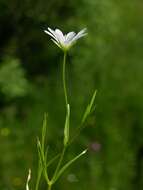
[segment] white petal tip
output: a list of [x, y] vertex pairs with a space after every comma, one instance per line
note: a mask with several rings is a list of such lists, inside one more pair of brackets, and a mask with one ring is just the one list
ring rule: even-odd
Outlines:
[[43, 31], [46, 33], [48, 33], [48, 31], [46, 30]]
[[48, 26], [48, 30], [51, 30], [50, 26], [49, 28]]

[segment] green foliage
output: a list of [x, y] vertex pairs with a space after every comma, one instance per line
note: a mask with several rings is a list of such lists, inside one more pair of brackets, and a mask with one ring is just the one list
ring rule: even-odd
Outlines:
[[[143, 129], [143, 99], [142, 52], [142, 35], [143, 31], [142, 18], [142, 1], [132, 1], [126, 0], [122, 1], [104, 0], [69, 0], [71, 1], [60, 0], [22, 1], [22, 3], [18, 0], [9, 1], [1, 0], [0, 5], [1, 40], [0, 49], [1, 58], [0, 73], [7, 56], [11, 58], [7, 63], [9, 71], [10, 63], [16, 60], [20, 61], [14, 70], [21, 70], [24, 75], [14, 74], [15, 82], [11, 82], [9, 77], [0, 77], [3, 81], [0, 85], [0, 102], [1, 106], [0, 123], [0, 151], [2, 156], [0, 158], [0, 189], [5, 189], [9, 190], [18, 189], [25, 189], [25, 175], [28, 168], [32, 165], [33, 182], [36, 171], [37, 156], [32, 154], [35, 149], [35, 136], [39, 135], [43, 113], [48, 111], [49, 115], [49, 126], [51, 126], [47, 135], [52, 150], [49, 156], [54, 157], [55, 153], [55, 149], [60, 150], [62, 144], [54, 142], [53, 135], [57, 135], [59, 142], [63, 136], [63, 130], [64, 116], [65, 111], [62, 107], [64, 103], [61, 99], [63, 96], [61, 81], [61, 67], [60, 63], [61, 57], [60, 51], [51, 43], [43, 31], [47, 26], [58, 27], [67, 32], [70, 30], [79, 30], [86, 26], [89, 34], [85, 40], [78, 43], [68, 57], [69, 64], [67, 69], [70, 74], [69, 99], [73, 111], [70, 116], [71, 124], [70, 130], [73, 135], [79, 125], [82, 116], [81, 111], [86, 107], [87, 103], [85, 98], [90, 97], [91, 89], [98, 89], [96, 104], [96, 115], [93, 113], [89, 119], [82, 134], [76, 141], [72, 148], [73, 152], [79, 151], [81, 146], [84, 145], [90, 148], [88, 160], [81, 161], [79, 165], [72, 166], [58, 182], [58, 186], [55, 185], [55, 189], [62, 189], [87, 190], [90, 186], [90, 190], [121, 189], [138, 190], [142, 189], [143, 179], [142, 165]], [[71, 182], [68, 177], [69, 173], [74, 174], [78, 180]], [[93, 149], [93, 144], [100, 145], [99, 149]], [[74, 154], [68, 153], [67, 157], [71, 159]], [[23, 78], [27, 84], [23, 86]], [[9, 74], [12, 75], [11, 68]], [[3, 91], [4, 88], [8, 89]]]
[[[64, 154], [67, 147], [67, 145], [69, 137], [69, 120], [70, 108], [68, 103], [67, 106], [67, 113], [65, 126], [64, 133], [64, 144], [63, 151], [61, 152], [59, 160], [53, 176], [50, 180], [49, 176], [48, 167], [59, 157], [58, 155], [53, 158], [49, 161], [47, 163], [47, 152], [45, 152], [45, 141], [46, 135], [47, 121], [47, 117], [45, 116], [43, 123], [42, 132], [42, 136], [41, 143], [38, 138], [37, 142], [37, 146], [39, 159], [38, 171], [37, 174], [37, 178], [36, 182], [35, 189], [39, 189], [39, 184], [43, 173], [44, 176], [48, 187], [48, 190], [51, 190], [52, 186], [58, 179], [67, 168], [79, 158], [87, 152], [87, 150], [85, 150], [66, 163], [65, 165], [61, 167], [61, 164], [64, 158]], [[29, 186], [28, 183], [30, 179], [31, 173], [30, 171], [27, 181], [27, 185], [26, 183], [27, 190], [29, 190]]]
[[20, 63], [18, 59], [16, 59], [6, 58], [3, 62], [0, 68], [0, 83], [1, 91], [6, 97], [11, 99], [12, 98], [24, 96], [27, 94], [28, 90], [28, 82], [25, 77], [25, 72], [20, 65]]
[[79, 158], [86, 153], [87, 150], [84, 150], [84, 151], [80, 153], [80, 154], [76, 156], [62, 167], [59, 171], [59, 172], [55, 178], [54, 182], [58, 180], [58, 179], [67, 168]]

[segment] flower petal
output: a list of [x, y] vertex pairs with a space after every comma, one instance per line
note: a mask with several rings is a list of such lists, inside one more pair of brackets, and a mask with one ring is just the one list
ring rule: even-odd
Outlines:
[[70, 32], [66, 35], [65, 36], [66, 42], [67, 42], [71, 41], [76, 34], [75, 32]]
[[64, 43], [65, 39], [65, 38], [62, 32], [58, 29], [56, 29], [55, 32], [56, 36], [58, 39], [60, 43]]
[[72, 43], [79, 39], [80, 38], [88, 34], [84, 31], [86, 31], [86, 28], [85, 28], [79, 32], [72, 40]]
[[54, 39], [50, 39], [60, 48], [61, 48], [60, 44], [56, 41]]
[[59, 43], [59, 38], [57, 36], [56, 32], [50, 28], [48, 26], [48, 29], [50, 32], [51, 33], [55, 36], [56, 39]]
[[55, 36], [55, 31], [48, 27], [48, 29], [50, 32], [51, 33]]
[[82, 29], [80, 32], [79, 31], [77, 35], [80, 34], [78, 35], [83, 34], [86, 32], [87, 28]]
[[44, 30], [45, 33], [49, 35], [57, 41], [57, 38], [54, 36], [56, 35], [54, 35], [48, 31], [46, 30]]
[[60, 48], [64, 51], [68, 51], [75, 42], [80, 38], [86, 35], [87, 35], [86, 30], [86, 28], [85, 28], [76, 34], [75, 32], [72, 32], [74, 31], [68, 33], [64, 35], [61, 30], [57, 29], [53, 30], [52, 29], [48, 27], [48, 30], [44, 30], [44, 32], [48, 34], [48, 35], [52, 37], [52, 39], [51, 40]]

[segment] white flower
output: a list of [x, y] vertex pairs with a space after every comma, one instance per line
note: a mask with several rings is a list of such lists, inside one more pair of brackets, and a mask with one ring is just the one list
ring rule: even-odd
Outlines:
[[61, 30], [57, 29], [53, 30], [50, 28], [47, 29], [49, 30], [44, 30], [44, 32], [52, 37], [52, 39], [51, 40], [60, 48], [64, 51], [68, 51], [75, 42], [80, 38], [86, 35], [87, 35], [86, 30], [86, 28], [85, 28], [76, 34], [75, 32], [72, 32], [74, 31], [68, 33], [64, 35]]

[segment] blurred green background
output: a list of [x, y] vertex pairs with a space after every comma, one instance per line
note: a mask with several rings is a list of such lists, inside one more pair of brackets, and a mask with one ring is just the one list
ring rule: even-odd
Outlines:
[[[47, 142], [50, 152], [48, 156], [51, 157], [61, 150], [63, 131], [64, 115], [65, 115], [62, 84], [61, 78], [62, 64], [62, 52], [51, 42], [49, 37], [42, 31], [49, 26], [52, 28], [60, 28], [63, 32], [68, 32], [73, 30], [77, 32], [86, 26], [88, 29], [88, 36], [83, 39], [79, 40], [75, 47], [73, 47], [68, 56], [68, 65], [67, 72], [68, 88], [72, 111], [72, 120], [71, 133], [74, 133], [75, 129], [80, 121], [81, 115], [95, 88], [99, 90], [96, 99], [96, 111], [90, 118], [86, 127], [76, 142], [70, 148], [67, 154], [67, 160], [86, 148], [90, 148], [88, 154], [79, 160], [71, 167], [67, 170], [54, 187], [55, 190], [126, 190], [143, 189], [143, 73], [143, 24], [142, 20], [143, 14], [143, 1], [139, 0], [115, 0], [36, 0], [0, 0], [0, 190], [24, 190], [28, 168], [32, 168], [32, 184], [34, 184], [36, 175], [37, 163], [36, 137], [40, 135], [44, 111], [49, 113], [48, 125]], [[45, 188], [44, 181], [41, 185], [41, 189]]]

